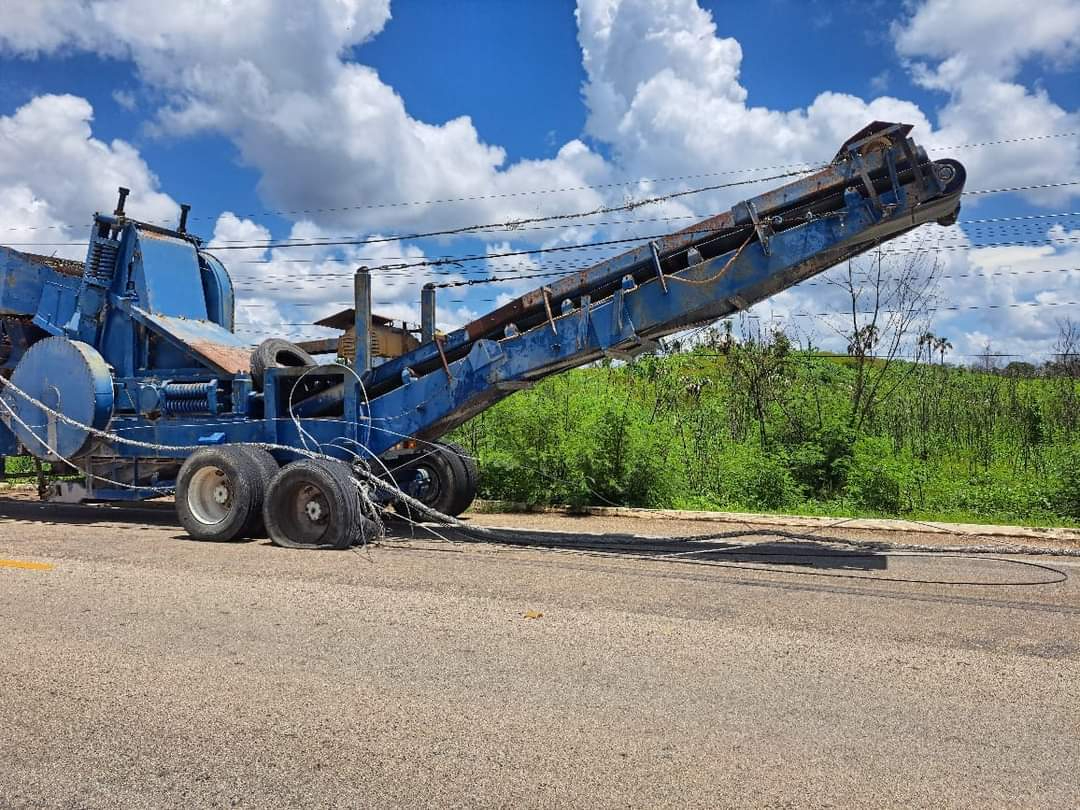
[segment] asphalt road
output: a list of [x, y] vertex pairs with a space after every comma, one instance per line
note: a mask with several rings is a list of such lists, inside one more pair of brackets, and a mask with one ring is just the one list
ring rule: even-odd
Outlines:
[[[512, 535], [553, 546], [535, 549], [403, 539], [357, 553], [292, 553], [264, 543], [202, 544], [186, 540], [164, 505], [111, 509], [51, 506], [0, 498], [0, 807], [355, 807], [372, 806], [655, 807], [1077, 807], [1080, 796], [1080, 559], [1038, 558], [1069, 576], [1063, 583], [1053, 571], [984, 559], [830, 555], [811, 540], [794, 550], [757, 536], [764, 547], [702, 554], [700, 543], [635, 539], [633, 532], [669, 532], [651, 521], [603, 521], [604, 538], [588, 537], [590, 519], [552, 518], [544, 528], [570, 531]], [[632, 557], [667, 549], [685, 555], [660, 561]], [[979, 582], [983, 585], [941, 585], [900, 579]], [[511, 525], [512, 516], [484, 516], [476, 521]], [[604, 550], [605, 556], [582, 555], [582, 544]]]

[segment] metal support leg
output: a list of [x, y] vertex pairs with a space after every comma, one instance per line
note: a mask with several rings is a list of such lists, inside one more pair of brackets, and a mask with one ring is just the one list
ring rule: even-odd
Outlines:
[[360, 374], [371, 369], [371, 327], [372, 315], [371, 292], [371, 281], [369, 269], [361, 266], [356, 272], [354, 280], [354, 299], [355, 317], [354, 321], [355, 337], [355, 355], [353, 363], [354, 370]]
[[421, 295], [421, 339], [424, 344], [433, 340], [435, 333], [436, 311], [436, 294], [435, 287], [429, 283], [422, 288]]

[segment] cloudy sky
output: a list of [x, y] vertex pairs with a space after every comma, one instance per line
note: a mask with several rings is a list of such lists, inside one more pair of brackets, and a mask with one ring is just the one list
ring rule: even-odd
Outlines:
[[[0, 0], [0, 243], [80, 257], [90, 214], [113, 207], [118, 184], [133, 189], [127, 211], [142, 220], [176, 222], [178, 202], [193, 203], [192, 229], [214, 243], [238, 282], [238, 328], [254, 340], [268, 334], [315, 335], [300, 325], [348, 303], [353, 267], [441, 257], [490, 257], [436, 269], [376, 273], [377, 311], [415, 321], [422, 283], [584, 266], [612, 252], [612, 247], [500, 258], [497, 254], [662, 233], [719, 211], [772, 183], [723, 189], [607, 215], [452, 237], [369, 242], [374, 238], [588, 211], [721, 182], [769, 176], [777, 165], [818, 164], [870, 119], [906, 121], [935, 157], [955, 156], [969, 168], [968, 190], [1053, 186], [965, 197], [959, 228], [922, 228], [917, 243], [941, 274], [933, 330], [951, 339], [958, 361], [984, 348], [1036, 357], [1050, 351], [1060, 318], [1080, 315], [1080, 215], [1080, 138], [1080, 0], [1045, 0], [1030, 8], [1013, 0], [760, 0], [754, 4], [700, 0], [401, 0], [196, 0], [167, 4], [133, 0]], [[780, 319], [828, 346], [836, 340], [823, 313], [841, 311], [846, 303], [837, 289], [821, 283], [792, 289], [754, 309], [763, 318]], [[537, 281], [443, 290], [440, 327], [458, 325]], [[365, 245], [261, 248], [272, 240], [334, 241], [345, 238]]]

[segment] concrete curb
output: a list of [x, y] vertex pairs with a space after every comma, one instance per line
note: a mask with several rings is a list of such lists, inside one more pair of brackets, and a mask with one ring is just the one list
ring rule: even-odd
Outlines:
[[1080, 530], [1064, 528], [1045, 528], [999, 525], [953, 523], [870, 518], [833, 518], [829, 517], [677, 510], [592, 506], [573, 507], [565, 506], [541, 506], [514, 502], [476, 500], [471, 510], [480, 513], [535, 513], [606, 516], [658, 520], [679, 520], [742, 525], [823, 528], [831, 527], [860, 530], [899, 532], [919, 531], [924, 533], [992, 537], [1006, 537], [1047, 540], [1080, 545]]

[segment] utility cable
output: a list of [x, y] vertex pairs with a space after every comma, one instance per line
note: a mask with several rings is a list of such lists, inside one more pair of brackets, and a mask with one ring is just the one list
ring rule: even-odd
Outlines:
[[[262, 216], [291, 216], [297, 214], [336, 213], [346, 211], [367, 210], [480, 201], [621, 187], [693, 180], [736, 174], [801, 168], [800, 173], [809, 173], [829, 167], [830, 163], [825, 161], [816, 163], [798, 162], [751, 168], [737, 168], [717, 171], [656, 178], [643, 177], [608, 183], [541, 189], [528, 189], [511, 192], [420, 200], [415, 200], [320, 208], [266, 210], [239, 215], [244, 218], [252, 218]], [[956, 146], [930, 147], [927, 152], [949, 152], [992, 146], [1042, 141], [1080, 136], [1080, 131], [1059, 132], [961, 144]], [[11, 226], [6, 230], [37, 230], [60, 229], [67, 227], [63, 225], [36, 226], [30, 225]], [[189, 221], [216, 220], [218, 216], [202, 215], [189, 216]], [[156, 224], [168, 224], [171, 220], [161, 220]]]

